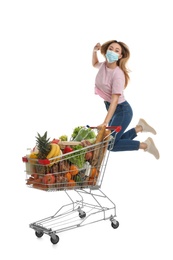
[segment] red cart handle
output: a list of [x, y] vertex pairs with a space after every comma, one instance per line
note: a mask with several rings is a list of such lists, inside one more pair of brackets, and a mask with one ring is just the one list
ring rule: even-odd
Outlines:
[[[119, 132], [121, 131], [122, 127], [120, 126], [107, 126], [106, 129], [113, 130], [118, 133]], [[96, 127], [92, 127], [88, 125], [87, 126], [87, 127], [93, 129], [98, 128]]]

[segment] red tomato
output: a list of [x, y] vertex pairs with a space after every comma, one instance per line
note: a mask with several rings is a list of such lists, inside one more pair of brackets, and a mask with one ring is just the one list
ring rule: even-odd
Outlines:
[[59, 139], [55, 139], [55, 137], [51, 142], [51, 143], [55, 143], [58, 144], [59, 143]]
[[73, 148], [69, 147], [71, 146], [66, 146], [63, 151], [63, 153], [69, 153], [73, 151]]

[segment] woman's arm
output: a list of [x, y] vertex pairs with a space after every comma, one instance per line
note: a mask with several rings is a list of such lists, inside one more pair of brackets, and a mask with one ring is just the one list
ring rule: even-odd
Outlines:
[[102, 127], [104, 125], [106, 125], [106, 127], [109, 123], [116, 109], [118, 103], [119, 95], [115, 94], [114, 95], [113, 93], [112, 98], [107, 114], [103, 123], [97, 127], [98, 129]]
[[99, 61], [97, 55], [97, 51], [101, 49], [101, 47], [100, 43], [97, 43], [94, 48], [93, 50], [92, 59], [92, 64], [95, 68], [95, 66]]

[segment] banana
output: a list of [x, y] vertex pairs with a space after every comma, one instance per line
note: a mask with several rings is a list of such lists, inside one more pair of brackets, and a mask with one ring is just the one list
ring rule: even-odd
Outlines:
[[[60, 155], [61, 154], [61, 150], [59, 145], [57, 144], [56, 143], [57, 147], [56, 153], [54, 157], [56, 157]], [[56, 158], [54, 162], [56, 163], [57, 162], [61, 159], [60, 158]]]
[[57, 147], [54, 157], [61, 155], [60, 154], [60, 147], [57, 143], [56, 145]]
[[51, 149], [48, 155], [47, 154], [47, 159], [50, 159], [50, 166], [49, 164], [50, 168], [52, 165], [60, 160], [60, 158], [54, 159], [52, 158], [59, 156], [61, 154], [61, 150], [59, 145], [55, 143], [52, 143], [51, 145]]
[[51, 143], [51, 149], [46, 158], [49, 159], [53, 157], [54, 157], [55, 154], [57, 150], [57, 144], [53, 143]]

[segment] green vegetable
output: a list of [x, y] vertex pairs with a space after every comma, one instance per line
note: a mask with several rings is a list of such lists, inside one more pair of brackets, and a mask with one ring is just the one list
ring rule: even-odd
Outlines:
[[75, 138], [78, 134], [81, 128], [84, 128], [81, 126], [77, 126], [79, 127], [74, 128], [72, 135], [71, 136], [73, 141]]
[[74, 180], [77, 184], [81, 185], [82, 184], [82, 180], [79, 174], [78, 174], [74, 176]]
[[67, 141], [68, 139], [67, 135], [63, 135], [58, 138], [62, 141]]
[[90, 128], [88, 128], [88, 131], [87, 140], [90, 139], [95, 139], [96, 138], [96, 134], [95, 131]]
[[73, 140], [77, 141], [81, 142], [79, 141], [85, 140], [96, 138], [96, 133], [91, 128], [85, 127], [76, 127], [73, 132], [72, 136]]
[[79, 145], [74, 146], [73, 149], [75, 151], [77, 151], [73, 154], [69, 155], [68, 154], [66, 158], [72, 163], [79, 167], [80, 168], [82, 168], [85, 162], [85, 157], [86, 149], [84, 149], [82, 145], [79, 144]]
[[96, 136], [95, 138], [87, 139], [91, 144], [94, 144], [96, 140]]

